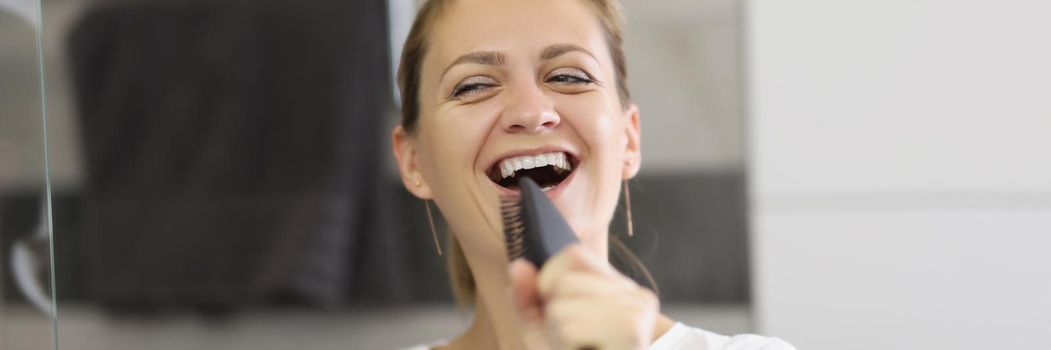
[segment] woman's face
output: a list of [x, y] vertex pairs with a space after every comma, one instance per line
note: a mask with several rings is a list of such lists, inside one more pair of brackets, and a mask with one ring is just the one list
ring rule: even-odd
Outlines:
[[[619, 100], [614, 68], [603, 29], [590, 4], [583, 1], [553, 0], [458, 0], [450, 3], [429, 35], [429, 48], [423, 63], [419, 91], [420, 118], [414, 136], [395, 129], [395, 150], [406, 186], [418, 197], [434, 200], [465, 249], [504, 255], [498, 197], [517, 193], [513, 184], [520, 175], [534, 178], [542, 186], [584, 243], [604, 246], [610, 220], [618, 200], [621, 180], [634, 176], [639, 166], [639, 132], [637, 107], [624, 108]], [[553, 164], [538, 167], [538, 160]], [[526, 171], [532, 161], [535, 168]]]

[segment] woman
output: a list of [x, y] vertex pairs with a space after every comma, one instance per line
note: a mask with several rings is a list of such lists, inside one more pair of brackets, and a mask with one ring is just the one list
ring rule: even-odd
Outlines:
[[[722, 349], [792, 349], [780, 340], [752, 335], [727, 337], [679, 324], [660, 313], [656, 295], [613, 269], [607, 261], [609, 227], [623, 182], [635, 176], [640, 166], [640, 116], [628, 93], [618, 4], [613, 0], [431, 0], [420, 9], [404, 48], [398, 80], [403, 99], [403, 121], [393, 132], [393, 146], [405, 187], [420, 199], [434, 201], [451, 228], [450, 270], [459, 299], [474, 304], [474, 322], [461, 336], [433, 345], [442, 349]], [[529, 176], [543, 173], [545, 190], [582, 241], [552, 258], [540, 271], [521, 259], [507, 265], [499, 209], [499, 196], [514, 194], [512, 183], [536, 157], [554, 165], [539, 166]]]

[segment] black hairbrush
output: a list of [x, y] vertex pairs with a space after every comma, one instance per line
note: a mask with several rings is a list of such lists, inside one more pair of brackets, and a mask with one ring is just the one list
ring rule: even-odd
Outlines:
[[568, 245], [579, 242], [577, 237], [552, 202], [534, 181], [527, 177], [522, 177], [518, 184], [520, 196], [501, 198], [501, 210], [509, 261], [523, 256], [539, 269], [550, 257], [556, 254]]

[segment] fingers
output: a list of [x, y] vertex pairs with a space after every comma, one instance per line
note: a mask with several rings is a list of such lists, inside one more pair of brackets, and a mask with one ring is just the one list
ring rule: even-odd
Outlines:
[[512, 262], [509, 267], [509, 274], [511, 281], [512, 300], [515, 307], [523, 321], [530, 322], [538, 322], [543, 319], [542, 304], [537, 287], [537, 271], [535, 266], [525, 259], [519, 258]]
[[547, 348], [541, 342], [553, 345], [555, 349], [600, 349], [605, 350], [628, 349], [644, 349], [652, 339], [653, 329], [659, 310], [659, 303], [655, 294], [615, 270], [606, 262], [577, 245], [572, 245], [547, 261], [540, 271], [531, 263], [521, 258], [512, 262], [508, 270], [511, 282], [511, 297], [520, 320], [524, 321], [523, 334], [527, 344], [540, 344], [541, 348]]
[[615, 281], [621, 280], [628, 285], [634, 285], [634, 282], [613, 269], [608, 263], [599, 260], [579, 245], [571, 245], [547, 261], [540, 272], [537, 282], [540, 297], [546, 299], [553, 295], [557, 287], [561, 284], [562, 276], [575, 271], [595, 275], [599, 277]]
[[553, 343], [559, 345], [561, 349], [578, 349], [591, 346], [596, 349], [644, 349], [650, 340], [652, 322], [655, 322], [655, 313], [651, 313], [645, 305], [637, 303], [618, 303], [612, 306], [609, 299], [554, 300], [546, 307], [548, 331], [553, 339]]
[[637, 296], [641, 293], [649, 291], [625, 277], [612, 279], [603, 275], [590, 272], [568, 271], [553, 280], [555, 281], [547, 292], [540, 297], [544, 299], [575, 298], [629, 296]]
[[511, 282], [510, 291], [512, 303], [517, 315], [523, 339], [526, 345], [526, 349], [545, 349], [549, 343], [549, 338], [545, 329], [543, 302], [540, 298], [537, 288], [537, 273], [536, 266], [524, 259], [518, 258], [509, 265], [508, 271]]

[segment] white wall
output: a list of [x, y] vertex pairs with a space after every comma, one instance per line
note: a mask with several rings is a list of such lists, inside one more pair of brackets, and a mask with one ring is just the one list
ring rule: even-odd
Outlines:
[[[36, 31], [29, 22], [19, 20], [0, 6], [0, 193], [23, 191], [37, 191], [44, 186], [44, 157], [39, 57], [36, 45]], [[42, 6], [43, 24], [44, 74], [46, 79], [48, 151], [52, 187], [60, 190], [80, 184], [82, 170], [73, 99], [65, 49], [69, 28], [87, 1], [73, 0], [44, 0]], [[26, 0], [0, 0], [2, 2], [26, 3]]]
[[1051, 342], [1051, 102], [1051, 22], [1047, 21], [1051, 3], [1032, 1], [889, 0], [877, 1], [839, 0], [747, 1], [745, 20], [748, 147], [752, 209], [752, 255], [756, 321], [760, 331], [786, 338], [802, 349], [911, 349], [1046, 348]]
[[742, 165], [741, 140], [741, 87], [739, 45], [740, 41], [739, 4], [738, 0], [662, 0], [658, 1], [622, 0], [627, 19], [625, 33], [625, 53], [628, 64], [628, 81], [633, 100], [639, 105], [641, 111], [643, 172], [652, 175], [709, 172], [739, 171]]

